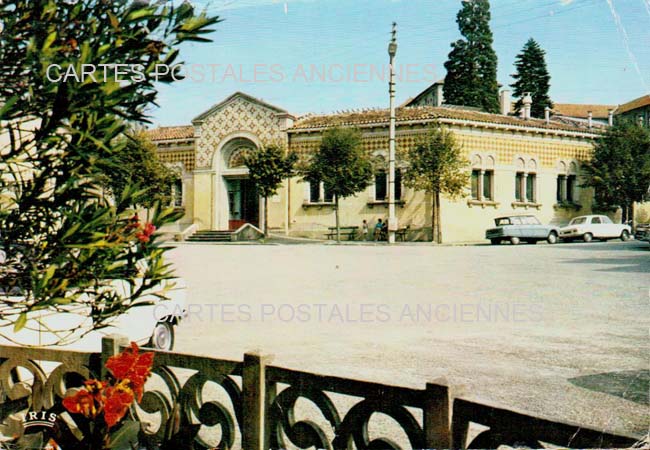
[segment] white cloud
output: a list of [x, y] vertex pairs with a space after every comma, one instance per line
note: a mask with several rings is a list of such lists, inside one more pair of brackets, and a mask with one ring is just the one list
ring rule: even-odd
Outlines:
[[560, 0], [560, 3], [564, 6], [570, 5], [570, 4], [574, 2], [574, 0]]

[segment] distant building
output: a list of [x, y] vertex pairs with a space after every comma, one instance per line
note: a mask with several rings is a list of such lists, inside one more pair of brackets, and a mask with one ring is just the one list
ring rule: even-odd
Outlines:
[[[582, 163], [591, 157], [594, 142], [602, 131], [583, 122], [567, 124], [552, 120], [528, 118], [504, 114], [490, 114], [463, 108], [425, 105], [397, 108], [397, 146], [400, 151], [414, 146], [432, 124], [443, 124], [453, 132], [467, 159], [471, 178], [465, 198], [458, 200], [443, 198], [443, 226], [446, 242], [481, 240], [496, 216], [535, 213], [543, 222], [563, 224], [576, 215], [591, 213], [593, 190], [581, 187]], [[185, 126], [160, 128], [149, 131], [149, 136], [158, 147], [160, 158], [181, 173], [182, 180], [174, 197], [175, 205], [184, 209], [185, 215], [178, 224], [180, 230], [192, 225], [199, 230], [235, 230], [247, 223], [263, 227], [263, 206], [242, 159], [245, 154], [267, 144], [278, 143], [306, 157], [317, 151], [323, 132], [335, 126], [353, 126], [362, 130], [362, 145], [379, 162], [387, 162], [389, 114], [385, 109], [357, 111], [327, 115], [294, 117], [285, 110], [240, 92], [218, 103]], [[273, 231], [298, 236], [323, 238], [334, 223], [333, 197], [321, 183], [307, 183], [295, 177], [288, 181], [268, 203], [269, 226]], [[341, 225], [360, 225], [364, 219], [371, 225], [387, 216], [387, 173], [379, 168], [366, 191], [340, 201]], [[410, 226], [407, 239], [427, 239], [431, 225], [431, 195], [405, 187], [400, 181], [404, 162], [398, 160], [396, 195], [398, 203], [397, 213], [400, 226]], [[509, 98], [502, 97], [505, 106], [510, 106]]]
[[624, 104], [620, 105], [616, 111], [616, 116], [637, 121], [647, 128], [650, 128], [650, 95], [645, 95], [643, 96]]
[[608, 126], [612, 121], [617, 109], [617, 105], [586, 104], [555, 103], [551, 111], [553, 120], [569, 124], [570, 123], [585, 125], [589, 126], [591, 120], [592, 126], [600, 128]]
[[415, 97], [406, 101], [402, 106], [404, 107], [421, 106], [430, 106], [439, 107], [444, 104], [444, 97], [443, 93], [444, 83], [444, 79], [440, 79], [428, 87]]

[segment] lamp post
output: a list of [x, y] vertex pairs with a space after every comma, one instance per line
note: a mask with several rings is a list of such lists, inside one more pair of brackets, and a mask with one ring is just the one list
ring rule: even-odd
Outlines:
[[396, 117], [394, 101], [395, 99], [395, 85], [394, 78], [395, 74], [394, 65], [394, 59], [397, 51], [396, 32], [397, 23], [392, 23], [392, 35], [391, 40], [388, 46], [388, 53], [390, 57], [389, 103], [390, 107], [389, 138], [389, 163], [388, 186], [389, 205], [388, 216], [388, 244], [395, 243], [395, 236], [398, 225], [395, 210], [395, 162], [396, 154], [395, 127]]

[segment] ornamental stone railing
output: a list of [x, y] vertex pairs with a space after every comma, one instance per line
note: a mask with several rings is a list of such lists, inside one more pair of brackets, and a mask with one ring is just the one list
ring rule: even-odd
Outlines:
[[[242, 362], [153, 350], [155, 354], [152, 378], [147, 383], [142, 402], [132, 408], [131, 415], [142, 423], [140, 439], [143, 448], [155, 448], [163, 443], [171, 443], [178, 449], [232, 449], [259, 450], [292, 448], [343, 449], [369, 449], [496, 448], [500, 445], [539, 448], [544, 443], [563, 447], [586, 448], [617, 448], [633, 446], [637, 437], [606, 433], [576, 424], [561, 423], [459, 398], [452, 398], [451, 392], [444, 382], [428, 383], [420, 390], [310, 373], [271, 366], [267, 357], [246, 353]], [[19, 431], [22, 412], [49, 409], [62, 399], [68, 389], [81, 386], [84, 378], [105, 376], [104, 365], [107, 359], [127, 346], [127, 338], [112, 337], [103, 339], [101, 352], [96, 353], [0, 346], [0, 416], [5, 434]], [[481, 426], [482, 432], [470, 431], [474, 424]]]

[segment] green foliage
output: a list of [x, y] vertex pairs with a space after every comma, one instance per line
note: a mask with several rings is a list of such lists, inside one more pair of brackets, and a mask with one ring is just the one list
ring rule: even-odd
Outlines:
[[271, 145], [252, 152], [245, 157], [245, 163], [249, 170], [249, 177], [255, 184], [258, 191], [263, 198], [265, 203], [264, 214], [265, 218], [264, 223], [264, 228], [265, 236], [268, 236], [268, 198], [276, 194], [283, 180], [294, 175], [294, 168], [298, 158], [296, 153], [290, 153], [285, 155], [285, 151], [280, 147], [276, 145]]
[[483, 108], [486, 112], [499, 113], [499, 101], [497, 77], [497, 56], [492, 47], [493, 37], [489, 24], [490, 18], [490, 6], [488, 0], [463, 1], [462, 6], [456, 17], [460, 32], [464, 38], [456, 41], [451, 44], [452, 49], [445, 64], [447, 72], [444, 85], [445, 103]]
[[548, 72], [545, 57], [545, 52], [534, 39], [530, 38], [525, 44], [520, 54], [517, 55], [515, 63], [516, 71], [512, 76], [515, 81], [512, 85], [514, 95], [518, 100], [515, 107], [518, 113], [523, 106], [522, 98], [525, 92], [530, 92], [533, 100], [531, 111], [532, 117], [544, 117], [545, 107], [553, 108], [553, 104], [549, 96], [550, 82], [550, 76]]
[[297, 155], [293, 152], [285, 155], [285, 151], [280, 146], [274, 145], [270, 145], [247, 154], [244, 162], [249, 169], [249, 177], [255, 184], [258, 191], [262, 197], [267, 198], [275, 195], [283, 180], [294, 175], [294, 168], [297, 161]]
[[626, 220], [634, 202], [642, 202], [648, 198], [650, 187], [650, 131], [631, 121], [622, 121], [609, 128], [596, 144], [592, 160], [584, 163], [583, 167], [586, 177], [584, 186], [595, 188], [595, 200], [599, 208], [621, 207], [623, 211], [623, 220]]
[[138, 205], [130, 205], [136, 207], [153, 208], [155, 204], [169, 205], [171, 201], [172, 187], [179, 177], [174, 171], [163, 164], [158, 158], [155, 145], [150, 141], [145, 132], [138, 130], [130, 132], [115, 144], [115, 153], [111, 159], [107, 160], [101, 170], [105, 175], [103, 185], [115, 196], [120, 198], [128, 187], [135, 187], [143, 191], [138, 198]]
[[361, 145], [361, 134], [359, 130], [352, 128], [333, 128], [324, 132], [319, 150], [313, 157], [305, 173], [305, 180], [312, 182], [322, 181], [326, 190], [332, 192], [335, 198], [341, 199], [354, 195], [362, 191], [369, 185], [373, 173], [371, 159]]
[[[123, 150], [128, 141], [119, 138], [126, 129], [126, 123], [146, 121], [145, 111], [154, 103], [157, 93], [154, 74], [156, 64], [174, 62], [178, 55], [178, 46], [184, 41], [202, 41], [218, 19], [196, 14], [187, 2], [176, 8], [171, 2], [142, 3], [123, 0], [111, 1], [5, 0], [0, 5], [0, 22], [4, 27], [0, 44], [0, 120], [3, 138], [0, 151], [0, 246], [6, 255], [6, 261], [0, 268], [0, 282], [3, 288], [18, 286], [21, 291], [19, 299], [0, 296], [0, 329], [39, 310], [65, 310], [72, 305], [85, 313], [92, 311], [92, 329], [104, 328], [118, 315], [143, 302], [146, 294], [164, 295], [161, 283], [174, 275], [162, 256], [165, 250], [152, 230], [178, 218], [170, 209], [155, 208], [148, 228], [134, 220], [131, 205], [142, 204], [144, 193], [132, 187], [125, 187], [116, 201], [109, 201], [103, 194], [104, 167]], [[80, 74], [84, 64], [105, 65], [109, 80], [50, 81], [46, 75], [50, 64], [58, 64], [64, 74], [71, 66]], [[113, 80], [116, 64], [140, 65], [145, 76], [120, 83]], [[119, 278], [132, 288], [126, 296], [110, 282]], [[172, 83], [172, 77], [157, 80]]]
[[439, 126], [434, 126], [424, 138], [419, 139], [415, 146], [408, 149], [404, 155], [408, 165], [402, 176], [403, 182], [406, 186], [429, 193], [439, 192], [453, 199], [463, 196], [469, 181], [469, 175], [467, 171], [468, 162], [462, 155], [462, 151], [452, 132]]
[[439, 243], [442, 242], [442, 233], [440, 223], [440, 195], [443, 194], [452, 199], [464, 196], [469, 180], [469, 174], [467, 170], [468, 161], [463, 157], [461, 148], [456, 142], [453, 133], [439, 126], [434, 126], [425, 137], [421, 138], [414, 147], [410, 148], [404, 152], [403, 157], [408, 164], [402, 176], [404, 185], [417, 190], [422, 190], [432, 195], [432, 218], [433, 240]]
[[304, 179], [312, 183], [323, 182], [325, 190], [333, 194], [335, 203], [336, 229], [337, 241], [340, 241], [339, 210], [338, 205], [340, 199], [352, 196], [362, 191], [370, 184], [373, 174], [373, 168], [370, 155], [363, 148], [361, 144], [361, 134], [359, 130], [352, 128], [333, 128], [324, 132], [319, 150], [313, 157], [304, 172]]

